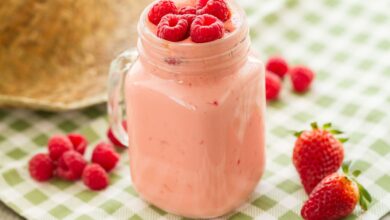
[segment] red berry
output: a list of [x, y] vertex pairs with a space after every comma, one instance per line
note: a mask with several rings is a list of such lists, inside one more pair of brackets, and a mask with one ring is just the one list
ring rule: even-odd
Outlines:
[[[111, 143], [116, 146], [119, 147], [124, 147], [122, 148], [127, 147], [121, 143], [115, 136], [113, 133], [111, 128], [110, 127], [107, 131], [107, 136]], [[122, 120], [122, 125], [125, 131], [126, 130], [127, 132], [127, 124], [125, 120], [123, 122]]]
[[281, 89], [281, 79], [276, 75], [272, 73], [268, 72], [266, 72], [265, 77], [266, 95], [266, 100], [269, 101], [277, 100], [279, 96]]
[[293, 88], [296, 92], [301, 93], [305, 92], [309, 89], [312, 82], [315, 74], [312, 71], [306, 67], [300, 66], [296, 67], [295, 67], [290, 70], [290, 77], [292, 84]]
[[[198, 15], [207, 14], [213, 15], [219, 19], [224, 22], [228, 20], [230, 18], [231, 14], [226, 2], [224, 1], [226, 0], [209, 0], [202, 8], [198, 9], [197, 13]], [[200, 7], [203, 3], [202, 1], [202, 4], [198, 4]]]
[[310, 195], [309, 199], [304, 204], [301, 210], [302, 217], [306, 220], [332, 220], [341, 219], [347, 216], [352, 213], [356, 206], [359, 199], [359, 191], [356, 183], [344, 175], [335, 173], [326, 177], [318, 184]]
[[224, 28], [223, 23], [214, 16], [206, 14], [204, 14], [196, 17], [192, 24], [191, 29], [190, 35], [193, 42], [200, 43], [208, 42], [216, 40], [222, 38], [224, 34]]
[[178, 14], [182, 15], [187, 14], [194, 14], [194, 15], [196, 14], [196, 10], [195, 7], [190, 6], [187, 6], [183, 7], [178, 10]]
[[162, 18], [163, 17], [168, 14], [176, 14], [177, 12], [177, 8], [172, 0], [161, 0], [154, 4], [148, 14], [149, 21], [154, 24], [157, 25], [159, 24]]
[[101, 165], [107, 172], [111, 171], [115, 167], [119, 160], [119, 154], [115, 152], [111, 144], [104, 142], [102, 142], [97, 145], [93, 151], [91, 161], [94, 163]]
[[48, 147], [49, 155], [52, 160], [57, 161], [62, 155], [64, 153], [68, 151], [73, 149], [73, 146], [71, 142], [68, 137], [60, 135], [55, 135], [50, 138], [48, 142]]
[[[197, 15], [191, 14], [185, 14], [181, 15], [181, 18], [187, 20], [189, 28], [190, 27], [191, 27], [194, 20], [195, 20], [196, 16]], [[189, 32], [188, 30], [186, 37], [188, 37], [189, 33]]]
[[80, 179], [81, 176], [83, 171], [87, 164], [87, 163], [81, 154], [80, 154], [76, 151], [66, 151], [59, 160], [58, 165], [57, 171], [57, 175], [61, 178], [65, 180], [72, 181]]
[[53, 172], [55, 168], [54, 164], [49, 155], [41, 153], [39, 153], [32, 157], [29, 162], [29, 172], [31, 177], [37, 181], [41, 182], [49, 180], [53, 176]]
[[269, 59], [266, 65], [266, 70], [275, 74], [281, 78], [282, 80], [288, 71], [288, 65], [286, 61], [283, 58], [279, 57], [273, 57]]
[[344, 158], [344, 151], [342, 142], [333, 135], [332, 133], [336, 134], [341, 132], [328, 128], [325, 125], [320, 129], [316, 123], [312, 123], [312, 130], [305, 131], [297, 133], [297, 139], [294, 147], [292, 160], [295, 167], [298, 172], [305, 190], [309, 194], [318, 183], [326, 176], [337, 171], [340, 167]]
[[157, 36], [161, 38], [169, 41], [176, 42], [183, 40], [187, 37], [189, 26], [187, 20], [181, 17], [180, 15], [168, 14], [163, 17], [157, 27]]
[[200, 9], [204, 7], [207, 3], [209, 0], [197, 0], [196, 7], [196, 9]]
[[82, 179], [85, 185], [92, 190], [101, 190], [107, 187], [109, 183], [109, 179], [107, 173], [100, 165], [96, 164], [90, 164], [85, 167], [85, 168], [82, 175]]
[[67, 136], [71, 142], [73, 146], [73, 149], [80, 153], [82, 155], [84, 154], [87, 147], [88, 143], [86, 139], [83, 135], [75, 133], [70, 133], [72, 134], [68, 134]]

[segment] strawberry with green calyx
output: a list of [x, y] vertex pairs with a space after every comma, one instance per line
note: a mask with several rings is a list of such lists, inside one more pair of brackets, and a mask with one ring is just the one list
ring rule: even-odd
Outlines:
[[326, 123], [320, 128], [316, 122], [311, 123], [312, 130], [301, 131], [294, 134], [297, 138], [294, 148], [292, 159], [295, 167], [300, 177], [302, 183], [307, 194], [309, 194], [320, 181], [325, 177], [337, 171], [340, 167], [344, 158], [344, 154], [343, 143], [348, 140], [345, 138], [337, 138], [336, 136], [343, 133], [342, 132], [333, 128], [331, 123]]
[[356, 179], [359, 175], [360, 177], [361, 171], [359, 170], [354, 170], [350, 172], [351, 161], [347, 161], [343, 163], [342, 168], [343, 173], [351, 180], [357, 185], [359, 192], [359, 204], [363, 210], [367, 210], [368, 209], [368, 205], [372, 202], [372, 198], [370, 194]]
[[349, 162], [343, 165], [344, 174], [335, 173], [331, 174], [323, 179], [313, 190], [308, 199], [304, 204], [301, 210], [302, 217], [306, 220], [333, 220], [340, 219], [347, 216], [353, 212], [358, 202], [363, 210], [367, 210], [368, 206], [372, 199], [369, 193], [355, 178], [361, 174], [360, 170], [355, 170], [351, 173], [349, 173]]

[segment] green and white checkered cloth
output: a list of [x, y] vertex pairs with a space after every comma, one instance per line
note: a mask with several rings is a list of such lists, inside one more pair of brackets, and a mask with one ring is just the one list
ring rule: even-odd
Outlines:
[[[303, 202], [307, 199], [290, 159], [294, 140], [289, 130], [300, 130], [308, 128], [309, 122], [316, 121], [321, 123], [332, 121], [350, 137], [350, 141], [345, 144], [346, 158], [355, 161], [354, 166], [364, 171], [359, 179], [373, 195], [374, 201], [367, 213], [357, 209], [348, 219], [378, 219], [390, 210], [390, 85], [390, 15], [388, 11], [390, 4], [389, 0], [367, 1], [353, 0], [349, 1], [335, 0], [307, 1], [290, 0], [286, 1], [271, 1], [239, 0], [248, 12], [253, 46], [261, 54], [264, 61], [269, 55], [281, 54], [295, 64], [307, 64], [317, 72], [315, 85], [310, 92], [304, 95], [296, 95], [291, 92], [287, 80], [280, 101], [268, 105], [267, 122], [267, 166], [266, 173], [248, 202], [233, 213], [223, 218], [232, 220], [271, 219], [291, 220], [300, 219], [299, 212]], [[69, 183], [55, 179], [48, 183], [36, 183], [28, 176], [27, 163], [30, 157], [37, 152], [45, 151], [44, 147], [49, 136], [56, 133], [66, 133], [80, 129], [93, 143], [105, 138], [105, 131], [107, 127], [104, 106], [99, 106], [76, 112], [58, 114], [17, 110], [0, 110], [0, 199], [19, 214], [29, 219], [76, 219], [80, 220], [121, 219], [135, 220], [142, 219], [181, 219], [146, 203], [140, 199], [131, 184], [127, 156], [123, 152], [120, 165], [110, 176], [112, 184], [107, 190], [100, 192], [89, 191], [81, 182]], [[271, 13], [263, 18], [261, 13]]]

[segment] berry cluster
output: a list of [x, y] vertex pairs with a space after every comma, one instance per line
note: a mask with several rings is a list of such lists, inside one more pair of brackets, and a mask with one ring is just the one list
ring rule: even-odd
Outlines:
[[150, 22], [157, 26], [157, 36], [163, 39], [174, 42], [178, 42], [190, 37], [193, 42], [197, 43], [201, 43], [213, 41], [223, 37], [225, 31], [223, 22], [227, 21], [230, 18], [231, 14], [227, 4], [224, 0], [198, 0], [195, 6], [185, 6], [178, 9], [172, 0], [161, 0], [154, 4], [148, 14], [148, 18]]
[[298, 93], [303, 93], [309, 90], [315, 75], [314, 72], [307, 67], [301, 66], [297, 66], [290, 69], [287, 63], [283, 58], [279, 57], [271, 57], [266, 64], [266, 69], [267, 71], [265, 76], [266, 92], [266, 99], [269, 101], [277, 100], [280, 94], [282, 85], [282, 81], [287, 74], [290, 78], [293, 90]]
[[[349, 215], [355, 208], [358, 202], [364, 211], [367, 209], [368, 205], [372, 200], [368, 191], [355, 179], [360, 175], [361, 171], [357, 170], [350, 171], [350, 161], [343, 164], [344, 156], [344, 152], [343, 143], [348, 139], [336, 137], [343, 132], [333, 128], [330, 122], [320, 127], [316, 122], [311, 124], [312, 129], [294, 133], [297, 138], [294, 147], [292, 161], [300, 177], [303, 186], [309, 198], [304, 204], [301, 210], [302, 217], [306, 220], [331, 219], [340, 219]], [[337, 173], [337, 172], [341, 166], [344, 174]]]
[[[84, 154], [88, 146], [88, 142], [84, 136], [77, 133], [73, 133], [66, 135], [55, 135], [50, 138], [47, 145], [48, 153], [39, 153], [33, 156], [29, 162], [29, 172], [31, 177], [37, 181], [42, 182], [47, 181], [55, 176], [66, 181], [76, 181], [81, 179], [86, 186], [92, 190], [101, 190], [106, 188], [109, 183], [108, 173], [115, 168], [119, 160], [120, 156], [115, 150], [113, 146], [124, 147], [113, 134], [111, 129], [108, 128], [107, 135], [111, 143], [102, 141], [95, 146], [92, 152], [91, 161], [90, 165], [85, 159]], [[125, 129], [126, 127], [126, 122], [122, 122]]]

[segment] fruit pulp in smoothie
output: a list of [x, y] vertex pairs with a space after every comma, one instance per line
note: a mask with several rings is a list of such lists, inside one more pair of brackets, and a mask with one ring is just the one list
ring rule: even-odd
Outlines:
[[[240, 68], [224, 68], [221, 74], [215, 74], [215, 70], [206, 61], [197, 63], [197, 68], [204, 71], [197, 75], [183, 76], [174, 73], [171, 79], [168, 71], [152, 64], [154, 59], [165, 60], [170, 57], [150, 58], [140, 57], [126, 78], [125, 91], [128, 120], [130, 168], [133, 183], [142, 198], [165, 210], [188, 217], [215, 217], [229, 212], [246, 201], [256, 186], [264, 170], [264, 86], [262, 65], [250, 51]], [[221, 47], [209, 46], [207, 50], [188, 39], [178, 43], [166, 42], [162, 43], [164, 48], [173, 56], [177, 53], [198, 55], [215, 53], [217, 55], [221, 53]], [[232, 42], [240, 42], [242, 36], [248, 33], [235, 33], [244, 29], [240, 28], [242, 18], [234, 6], [231, 6], [232, 16], [225, 24], [226, 33], [220, 41], [231, 42], [222, 46], [228, 49], [233, 47]], [[138, 29], [155, 34], [156, 28], [143, 15], [145, 29]], [[152, 46], [141, 39], [138, 45], [140, 52], [153, 50]], [[172, 69], [186, 70], [186, 63], [172, 63]], [[178, 7], [192, 3], [192, 1], [177, 1]], [[233, 63], [243, 56], [235, 56], [228, 61]], [[227, 62], [222, 55], [220, 63]], [[186, 45], [184, 51], [180, 45]]]

